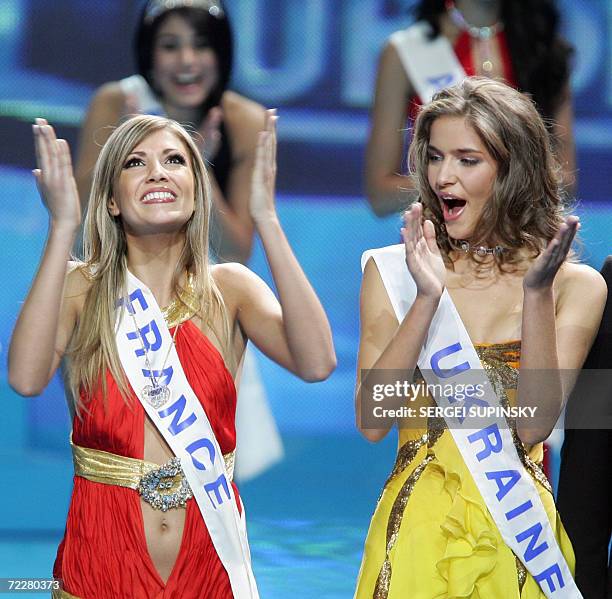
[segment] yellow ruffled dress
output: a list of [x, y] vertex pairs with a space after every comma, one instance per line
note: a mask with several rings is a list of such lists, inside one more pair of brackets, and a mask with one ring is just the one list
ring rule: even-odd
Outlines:
[[[371, 522], [367, 537], [355, 595], [357, 599], [434, 599], [441, 598], [506, 599], [546, 599], [537, 584], [503, 540], [443, 420], [430, 418], [421, 429], [400, 427], [398, 452], [394, 468], [384, 487]], [[491, 381], [504, 403], [514, 404], [520, 355], [520, 340], [503, 344], [474, 346]], [[526, 449], [515, 436], [515, 443], [522, 462], [533, 478], [562, 552], [574, 574], [574, 554], [569, 540], [557, 513], [550, 485], [540, 466], [543, 456], [542, 443]], [[420, 397], [411, 406], [432, 404], [431, 398]]]

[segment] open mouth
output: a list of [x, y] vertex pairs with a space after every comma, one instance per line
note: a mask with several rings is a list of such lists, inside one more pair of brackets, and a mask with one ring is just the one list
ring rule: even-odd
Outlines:
[[203, 77], [201, 75], [193, 74], [181, 73], [183, 74], [178, 74], [174, 77], [174, 81], [176, 85], [183, 87], [193, 86], [202, 84]]
[[450, 196], [444, 196], [446, 197], [441, 197], [444, 221], [449, 221], [456, 220], [460, 216], [464, 209], [466, 205], [466, 201], [465, 200]]
[[143, 204], [148, 204], [169, 203], [174, 202], [176, 198], [173, 193], [164, 191], [158, 192], [150, 192], [145, 195], [141, 200]]

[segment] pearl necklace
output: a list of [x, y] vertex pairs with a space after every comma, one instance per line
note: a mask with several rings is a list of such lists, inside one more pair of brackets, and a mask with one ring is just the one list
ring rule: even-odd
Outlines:
[[493, 68], [491, 45], [491, 41], [499, 32], [503, 31], [504, 26], [502, 22], [498, 21], [490, 26], [478, 27], [468, 23], [463, 15], [455, 5], [454, 0], [446, 0], [445, 4], [447, 12], [453, 22], [460, 30], [465, 31], [469, 34], [471, 38], [479, 41], [479, 52], [481, 56], [482, 68], [483, 72], [490, 74]]

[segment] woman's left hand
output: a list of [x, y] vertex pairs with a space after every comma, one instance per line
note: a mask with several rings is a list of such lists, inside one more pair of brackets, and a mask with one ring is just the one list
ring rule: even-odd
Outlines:
[[264, 130], [260, 132], [258, 137], [251, 186], [251, 193], [249, 207], [251, 217], [256, 224], [269, 219], [276, 219], [275, 197], [276, 163], [276, 150], [277, 146], [276, 127], [277, 118], [275, 109], [266, 110]]
[[199, 133], [202, 139], [202, 143], [200, 145], [200, 149], [202, 156], [206, 162], [210, 162], [218, 153], [221, 143], [221, 126], [223, 119], [223, 111], [218, 105], [210, 109], [200, 128]]
[[551, 288], [556, 274], [568, 255], [572, 242], [580, 226], [578, 217], [574, 216], [569, 216], [561, 226], [554, 237], [550, 242], [547, 247], [538, 257], [525, 275], [523, 282], [524, 289], [535, 291]]

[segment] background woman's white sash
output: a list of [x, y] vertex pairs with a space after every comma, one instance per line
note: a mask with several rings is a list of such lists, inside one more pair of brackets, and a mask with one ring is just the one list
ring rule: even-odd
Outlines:
[[431, 101], [435, 93], [445, 88], [460, 82], [467, 76], [457, 58], [448, 40], [441, 34], [430, 40], [431, 27], [427, 23], [419, 22], [406, 29], [393, 33], [388, 40], [395, 48], [411, 83], [424, 105]]

